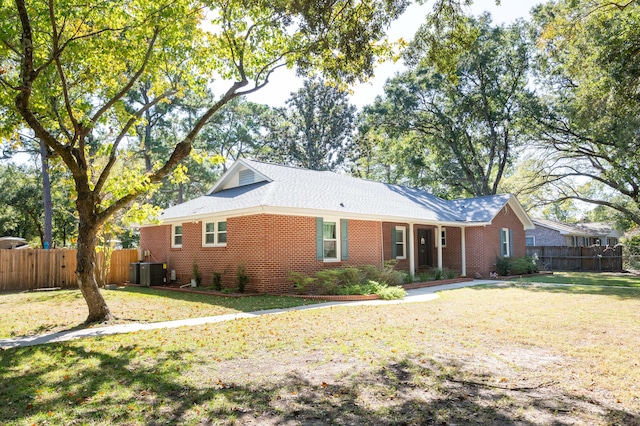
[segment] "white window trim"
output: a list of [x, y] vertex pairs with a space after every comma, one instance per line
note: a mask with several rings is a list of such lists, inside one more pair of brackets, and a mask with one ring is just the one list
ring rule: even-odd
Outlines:
[[501, 228], [501, 232], [502, 232], [504, 236], [505, 243], [506, 248], [504, 257], [511, 257], [510, 252], [511, 254], [510, 239], [510, 228]]
[[323, 242], [323, 261], [328, 263], [337, 262], [341, 262], [341, 222], [340, 218], [327, 217], [323, 217], [323, 234], [324, 232], [324, 223], [330, 222], [331, 223], [335, 223], [336, 227], [336, 258], [328, 258], [324, 257], [324, 233], [322, 238]]
[[[446, 248], [447, 235], [445, 226], [441, 228], [440, 243], [442, 244], [442, 248]], [[438, 248], [438, 240], [436, 239], [434, 239], [435, 246], [434, 247]], [[437, 228], [434, 228], [435, 232], [437, 232]], [[444, 243], [441, 242], [444, 241]]]
[[[228, 227], [228, 222], [226, 218], [217, 218], [213, 219], [207, 219], [202, 221], [202, 247], [226, 247], [227, 242], [221, 243], [218, 242], [219, 235], [218, 228], [218, 224], [221, 222], [226, 222]], [[214, 243], [206, 243], [206, 225], [213, 222], [214, 226]], [[228, 234], [228, 231], [224, 232]]]
[[171, 229], [171, 248], [182, 248], [182, 243], [180, 244], [175, 244], [176, 231], [176, 227], [181, 227], [182, 234], [178, 234], [182, 237], [183, 240], [184, 236], [184, 231], [183, 224], [172, 224]]
[[[403, 255], [398, 257], [397, 252], [397, 247], [396, 250], [396, 259], [402, 260], [407, 259], [407, 239], [406, 241], [407, 231], [406, 226], [395, 226], [395, 230], [397, 231], [401, 231], [402, 233], [403, 239], [402, 243], [403, 249]], [[396, 236], [396, 247], [399, 244]]]
[[530, 238], [533, 240], [533, 244], [530, 246], [534, 246], [536, 245], [535, 242], [535, 236], [525, 236], [525, 244], [527, 247], [526, 242], [526, 240]]

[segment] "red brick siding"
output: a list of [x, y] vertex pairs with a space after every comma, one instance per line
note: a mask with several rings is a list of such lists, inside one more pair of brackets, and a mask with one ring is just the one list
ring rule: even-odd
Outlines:
[[513, 233], [513, 251], [515, 257], [521, 257], [526, 255], [525, 236], [524, 227], [509, 205], [501, 210], [491, 223], [493, 224], [483, 227], [471, 228], [467, 228], [466, 235], [467, 257], [467, 275], [472, 276], [477, 272], [487, 279], [489, 272], [494, 270], [496, 260], [500, 255], [500, 228], [509, 228]]
[[[183, 246], [178, 249], [170, 248], [172, 226], [164, 225], [142, 228], [140, 242], [142, 248], [150, 251], [149, 261], [167, 262], [169, 270], [176, 270], [179, 283], [187, 283], [192, 277], [192, 264], [196, 261], [203, 276], [203, 285], [210, 285], [213, 272], [223, 273], [223, 284], [228, 287], [235, 287], [236, 268], [243, 263], [250, 278], [247, 290], [258, 292], [289, 292], [292, 285], [288, 279], [289, 271], [296, 271], [311, 274], [320, 269], [354, 265], [374, 264], [380, 266], [383, 260], [392, 259], [391, 229], [396, 226], [410, 226], [405, 223], [353, 220], [348, 220], [348, 261], [326, 262], [316, 260], [316, 217], [309, 217], [260, 214], [227, 219], [227, 247], [202, 247], [202, 222], [183, 222]], [[500, 228], [507, 227], [513, 230], [515, 256], [525, 256], [525, 233], [521, 223], [511, 209], [507, 208], [499, 213], [490, 226], [466, 228], [466, 243], [467, 275], [473, 277], [476, 272], [487, 277], [500, 253]], [[446, 227], [446, 245], [443, 249], [443, 267], [461, 272], [461, 229], [454, 227]], [[415, 225], [410, 241], [414, 248], [416, 267], [418, 262], [417, 229], [431, 228], [436, 239], [436, 227]], [[409, 271], [409, 259], [398, 260], [397, 269]], [[433, 261], [437, 266], [437, 251], [432, 241]]]
[[443, 267], [460, 273], [462, 268], [461, 232], [460, 228], [452, 227], [443, 227], [446, 231], [446, 246], [442, 248], [443, 254]]
[[306, 217], [263, 214], [229, 218], [227, 222], [227, 247], [202, 247], [202, 222], [183, 222], [183, 248], [170, 249], [171, 229], [169, 225], [141, 228], [141, 247], [151, 251], [155, 261], [168, 262], [168, 270], [175, 269], [179, 283], [187, 283], [192, 277], [192, 264], [196, 261], [203, 276], [203, 285], [210, 285], [213, 272], [223, 272], [223, 284], [228, 287], [235, 287], [236, 267], [244, 262], [250, 281], [246, 291], [265, 292], [283, 292], [291, 290], [291, 284], [287, 277], [290, 270], [311, 274], [320, 269], [340, 266], [370, 264], [381, 265], [381, 249], [380, 222], [348, 220], [348, 260], [337, 262], [325, 262], [316, 260], [316, 217]]

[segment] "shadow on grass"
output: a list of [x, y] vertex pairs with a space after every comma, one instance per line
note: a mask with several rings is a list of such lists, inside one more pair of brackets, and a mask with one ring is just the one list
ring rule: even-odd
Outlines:
[[234, 309], [241, 312], [252, 312], [262, 310], [317, 304], [323, 301], [291, 297], [287, 296], [263, 295], [253, 295], [249, 297], [226, 297], [213, 294], [210, 295], [166, 290], [157, 290], [141, 287], [124, 287], [115, 291], [136, 294], [180, 301], [202, 303]]
[[551, 275], [547, 274], [538, 276], [531, 276], [515, 279], [515, 281], [524, 282], [554, 283], [563, 284], [606, 286], [610, 286], [633, 287], [640, 288], [640, 276], [631, 273], [585, 272], [564, 272], [560, 271]]
[[[45, 348], [24, 348], [0, 352], [0, 402], [0, 423], [19, 424], [44, 422], [63, 424], [71, 422], [117, 424], [296, 424], [313, 425], [336, 424], [370, 425], [449, 424], [516, 424], [520, 425], [594, 423], [640, 425], [640, 416], [622, 408], [614, 409], [582, 395], [566, 393], [555, 387], [536, 388], [530, 391], [497, 388], [454, 379], [463, 371], [453, 360], [448, 366], [432, 360], [424, 361], [405, 359], [370, 369], [364, 362], [342, 377], [327, 377], [323, 383], [313, 377], [322, 366], [316, 366], [305, 372], [295, 368], [252, 383], [246, 376], [260, 371], [247, 371], [235, 376], [197, 361], [191, 364], [189, 350], [142, 349], [135, 345], [122, 346], [112, 353], [96, 350], [88, 351], [78, 345], [52, 345]], [[183, 374], [195, 375], [201, 369], [197, 380], [184, 378]], [[73, 375], [65, 375], [65, 368], [72, 370]]]
[[623, 288], [612, 286], [580, 285], [568, 285], [544, 283], [509, 281], [495, 285], [484, 285], [467, 287], [470, 289], [476, 290], [497, 289], [512, 289], [516, 288], [528, 291], [571, 294], [588, 294], [606, 296], [612, 296], [621, 299], [640, 299], [640, 288]]

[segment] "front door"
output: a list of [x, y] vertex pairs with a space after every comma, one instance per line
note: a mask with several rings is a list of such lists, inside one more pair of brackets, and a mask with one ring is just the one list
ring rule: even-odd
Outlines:
[[418, 263], [418, 267], [429, 267], [433, 266], [433, 262], [432, 249], [433, 243], [432, 236], [433, 234], [431, 229], [418, 229]]

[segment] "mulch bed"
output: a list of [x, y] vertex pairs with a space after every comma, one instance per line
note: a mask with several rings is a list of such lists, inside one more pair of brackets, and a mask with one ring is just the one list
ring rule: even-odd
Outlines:
[[[311, 295], [289, 294], [273, 294], [271, 295], [303, 298], [308, 299], [332, 301], [359, 301], [376, 300], [380, 297], [376, 294], [364, 295]], [[173, 291], [187, 293], [210, 295], [222, 297], [247, 297], [258, 296], [260, 293], [228, 293], [211, 290], [200, 290], [189, 287], [182, 288], [175, 286], [151, 286], [150, 289], [157, 290]], [[471, 278], [458, 278], [454, 279], [448, 279], [408, 284], [401, 285], [406, 290], [437, 286], [449, 284], [473, 281]], [[137, 287], [144, 287], [138, 284], [125, 283], [124, 286]]]

